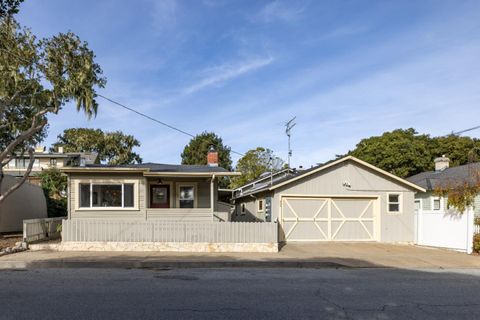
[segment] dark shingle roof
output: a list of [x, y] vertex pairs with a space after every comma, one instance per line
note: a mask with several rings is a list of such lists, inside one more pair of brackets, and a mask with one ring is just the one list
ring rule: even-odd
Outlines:
[[443, 185], [451, 183], [456, 183], [464, 181], [469, 182], [473, 182], [475, 178], [480, 172], [480, 162], [476, 162], [478, 163], [473, 163], [445, 169], [441, 171], [430, 171], [421, 173], [410, 177], [406, 179], [408, 181], [424, 188], [428, 190], [432, 190]]
[[116, 167], [121, 168], [129, 168], [148, 169], [152, 172], [203, 172], [207, 173], [214, 172], [227, 172], [229, 171], [221, 167], [213, 167], [205, 165], [174, 165], [170, 164], [148, 163], [144, 163], [140, 164], [120, 165], [115, 166], [96, 164], [88, 165], [85, 167], [96, 168], [112, 168]]

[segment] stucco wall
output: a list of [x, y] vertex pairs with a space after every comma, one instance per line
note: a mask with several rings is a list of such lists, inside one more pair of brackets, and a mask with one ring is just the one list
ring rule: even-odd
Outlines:
[[[47, 213], [46, 200], [42, 189], [38, 186], [25, 182], [22, 186], [10, 195], [0, 206], [0, 232], [8, 232], [21, 231], [23, 228], [23, 219], [47, 218]], [[16, 182], [16, 178], [5, 174], [2, 184], [2, 192], [4, 192]]]

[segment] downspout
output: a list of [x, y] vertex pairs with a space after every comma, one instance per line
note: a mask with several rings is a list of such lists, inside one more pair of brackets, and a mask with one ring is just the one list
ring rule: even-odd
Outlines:
[[214, 210], [214, 204], [215, 200], [214, 193], [214, 188], [215, 174], [213, 174], [212, 177], [210, 185], [210, 192], [211, 202], [210, 204], [211, 208], [211, 212], [213, 216]]

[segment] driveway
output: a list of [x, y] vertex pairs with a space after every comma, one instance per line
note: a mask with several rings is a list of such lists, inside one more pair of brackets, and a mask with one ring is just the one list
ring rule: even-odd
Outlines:
[[453, 269], [480, 268], [480, 257], [452, 251], [441, 249], [419, 247], [411, 245], [396, 245], [373, 243], [289, 243], [278, 253], [178, 253], [156, 252], [67, 252], [45, 251], [29, 251], [0, 257], [0, 269], [47, 267], [87, 267], [110, 268], [114, 267], [125, 268], [164, 268], [171, 267], [175, 268], [222, 267], [275, 267], [326, 268], [330, 267], [361, 268], [373, 268], [384, 267], [404, 269], [417, 268], [434, 268]]

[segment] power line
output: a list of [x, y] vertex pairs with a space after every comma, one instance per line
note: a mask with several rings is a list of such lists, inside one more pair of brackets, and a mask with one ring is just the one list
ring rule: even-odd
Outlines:
[[[157, 123], [167, 127], [178, 132], [193, 138], [195, 137], [195, 135], [171, 125], [145, 114], [125, 105], [112, 99], [100, 94], [96, 95], [112, 103], [125, 109], [135, 113], [141, 116]], [[231, 152], [241, 156], [244, 156], [244, 154], [231, 149], [230, 150]]]
[[455, 132], [452, 132], [451, 135], [459, 135], [466, 132], [473, 131], [473, 130], [480, 129], [480, 125], [478, 126], [477, 126], [467, 129]]

